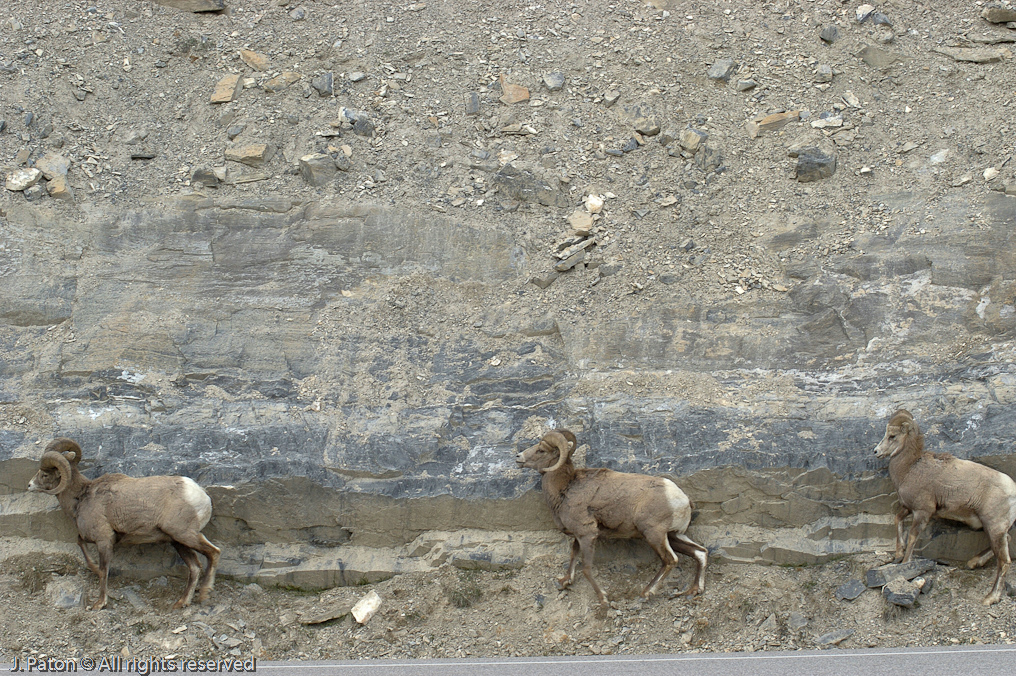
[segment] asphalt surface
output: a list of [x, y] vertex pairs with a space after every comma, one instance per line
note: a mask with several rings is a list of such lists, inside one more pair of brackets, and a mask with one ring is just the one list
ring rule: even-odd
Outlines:
[[[415, 660], [386, 660], [331, 662], [262, 662], [254, 665], [256, 673], [271, 676], [320, 676], [335, 674], [343, 676], [550, 676], [580, 673], [584, 676], [795, 676], [964, 676], [968, 674], [1016, 674], [1016, 645], [941, 648], [918, 648], [741, 653], [539, 658]], [[103, 671], [95, 661], [90, 668], [68, 668], [66, 661], [41, 669], [20, 661], [14, 673]], [[104, 673], [139, 673], [125, 664], [118, 664]], [[16, 665], [0, 662], [0, 673], [11, 673]], [[169, 670], [180, 675], [190, 671], [178, 668]]]
[[321, 676], [326, 673], [344, 676], [490, 676], [551, 676], [580, 673], [584, 676], [842, 676], [853, 674], [868, 676], [963, 676], [967, 674], [1016, 674], [1016, 646], [970, 646], [972, 647], [811, 651], [643, 656], [613, 656], [566, 658], [526, 658], [467, 660], [408, 660], [313, 663], [263, 663], [257, 665], [257, 673], [272, 676]]

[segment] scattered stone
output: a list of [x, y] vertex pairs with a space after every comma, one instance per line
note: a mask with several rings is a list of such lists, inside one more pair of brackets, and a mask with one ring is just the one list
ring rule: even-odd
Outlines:
[[70, 202], [74, 202], [74, 193], [67, 181], [65, 176], [57, 176], [47, 182], [46, 189], [51, 198]]
[[267, 71], [270, 67], [270, 61], [268, 56], [246, 49], [241, 49], [239, 52], [240, 59], [251, 68], [257, 71]]
[[707, 143], [701, 146], [700, 152], [696, 153], [695, 160], [696, 165], [704, 172], [709, 172], [718, 169], [722, 164], [722, 153], [716, 146], [710, 143]]
[[549, 91], [559, 91], [564, 87], [566, 80], [563, 73], [556, 71], [545, 75], [544, 74], [543, 80], [544, 84]]
[[871, 46], [865, 46], [857, 55], [863, 62], [872, 67], [878, 69], [886, 69], [901, 59], [894, 53]]
[[359, 82], [365, 79], [366, 75], [360, 71], [354, 71], [349, 73], [348, 77], [351, 82]]
[[983, 177], [985, 181], [990, 181], [997, 177], [1000, 173], [998, 169], [994, 167], [987, 167], [983, 173]]
[[546, 289], [557, 279], [561, 276], [559, 272], [554, 271], [541, 275], [534, 275], [529, 281], [541, 289]]
[[839, 30], [837, 25], [828, 25], [820, 32], [820, 39], [828, 44], [834, 43], [839, 37]]
[[788, 628], [794, 631], [799, 631], [808, 625], [809, 621], [802, 613], [794, 611], [796, 612], [791, 612], [788, 618], [787, 623]]
[[343, 120], [351, 125], [355, 134], [362, 136], [372, 136], [374, 132], [375, 128], [374, 124], [369, 115], [362, 111], [344, 107], [340, 107], [339, 112], [340, 124]]
[[65, 157], [57, 153], [50, 152], [35, 162], [35, 167], [41, 171], [46, 179], [51, 180], [57, 177], [62, 177], [67, 175], [70, 165], [70, 161]]
[[220, 181], [220, 179], [212, 169], [207, 167], [198, 167], [192, 172], [191, 179], [192, 185], [198, 185], [208, 187], [217, 187]]
[[732, 59], [724, 58], [716, 61], [707, 71], [707, 76], [709, 79], [717, 82], [726, 83], [739, 65]]
[[38, 169], [33, 167], [31, 168], [20, 168], [8, 175], [5, 185], [6, 189], [12, 191], [24, 191], [38, 183], [42, 179], [43, 173]]
[[882, 25], [891, 27], [892, 23], [888, 16], [880, 12], [876, 11], [871, 14], [872, 21], [876, 25]]
[[[335, 167], [339, 170], [345, 172], [349, 171], [352, 167], [352, 165], [349, 154], [343, 153], [339, 153], [334, 160]], [[343, 148], [348, 148], [348, 146], [343, 146]]]
[[753, 79], [743, 79], [737, 81], [736, 87], [738, 91], [747, 91], [755, 88], [759, 84]]
[[896, 577], [891, 580], [883, 587], [882, 592], [887, 601], [896, 605], [904, 607], [912, 607], [921, 593], [921, 588], [918, 584], [903, 577]]
[[833, 77], [832, 67], [826, 64], [822, 64], [817, 67], [815, 78], [815, 83], [827, 83], [832, 81]]
[[236, 99], [239, 95], [243, 87], [241, 76], [237, 74], [232, 74], [225, 76], [218, 81], [212, 94], [210, 100], [211, 103], [227, 103]]
[[771, 613], [759, 626], [759, 629], [764, 632], [772, 633], [778, 630], [779, 624], [775, 613]]
[[67, 609], [80, 607], [83, 602], [84, 592], [82, 584], [74, 577], [61, 577], [46, 584], [45, 595], [48, 602], [53, 606], [60, 609]]
[[592, 214], [600, 213], [602, 211], [604, 204], [604, 199], [598, 195], [594, 194], [588, 194], [584, 201], [584, 207], [586, 211]]
[[883, 587], [892, 579], [899, 577], [910, 580], [929, 571], [933, 570], [936, 564], [932, 559], [915, 558], [906, 563], [896, 564], [888, 564], [866, 571], [865, 583], [869, 587]]
[[558, 272], [565, 272], [584, 262], [586, 258], [586, 251], [584, 248], [555, 264], [554, 270]]
[[268, 158], [269, 150], [267, 144], [261, 143], [256, 143], [234, 148], [228, 148], [225, 152], [225, 159], [246, 164], [250, 166], [260, 166]]
[[660, 127], [657, 121], [653, 118], [646, 118], [645, 117], [636, 119], [634, 126], [636, 131], [644, 136], [654, 136], [660, 133]]
[[776, 113], [746, 121], [746, 128], [751, 138], [756, 138], [762, 131], [776, 131], [792, 121], [796, 121], [800, 119], [801, 110], [793, 110], [784, 112]]
[[855, 18], [858, 23], [862, 23], [870, 17], [875, 10], [874, 6], [870, 4], [862, 4], [855, 10]]
[[5, 130], [6, 126], [6, 119], [4, 119], [0, 118], [0, 133], [1, 133]]
[[145, 160], [154, 159], [157, 155], [154, 151], [147, 149], [143, 148], [132, 152], [130, 156], [131, 160]]
[[311, 85], [318, 93], [322, 97], [328, 97], [333, 95], [333, 85], [334, 77], [332, 72], [326, 72], [318, 75], [311, 81]]
[[305, 19], [307, 14], [307, 11], [303, 6], [296, 8], [289, 12], [290, 18], [294, 21], [301, 21]]
[[1001, 23], [1016, 22], [1016, 8], [1009, 8], [998, 5], [993, 5], [982, 10], [981, 17], [987, 21], [993, 23]]
[[335, 161], [330, 155], [321, 153], [314, 153], [300, 157], [298, 161], [301, 175], [308, 184], [319, 187], [327, 184], [333, 180], [338, 170]]
[[620, 92], [617, 90], [609, 90], [603, 94], [603, 101], [606, 107], [609, 108], [613, 106], [620, 98]]
[[812, 182], [831, 177], [836, 171], [836, 159], [835, 155], [818, 147], [812, 146], [799, 151], [795, 171], [796, 179], [800, 182]]
[[230, 125], [226, 130], [228, 139], [232, 141], [237, 137], [244, 131], [246, 126], [245, 123], [236, 123], [238, 124]]
[[42, 199], [46, 192], [42, 185], [36, 184], [26, 189], [22, 193], [27, 201], [32, 202], [36, 202]]
[[317, 609], [313, 612], [309, 612], [301, 617], [300, 623], [304, 625], [312, 625], [319, 624], [344, 617], [351, 612], [352, 606], [347, 603], [341, 603], [322, 609]]
[[637, 139], [633, 138], [629, 138], [621, 148], [621, 152], [627, 153], [631, 152], [638, 148], [639, 146]]
[[840, 600], [846, 600], [851, 601], [859, 597], [867, 588], [861, 580], [857, 579], [852, 579], [842, 585], [836, 589], [835, 594], [836, 598]]
[[530, 94], [528, 89], [524, 87], [506, 82], [503, 73], [500, 77], [500, 84], [502, 95], [499, 99], [503, 104], [510, 105], [530, 100]]
[[706, 132], [695, 129], [685, 129], [680, 133], [679, 142], [681, 148], [694, 155], [704, 143], [708, 140], [709, 136]]
[[286, 71], [266, 82], [263, 87], [264, 91], [271, 93], [276, 93], [284, 90], [296, 82], [300, 80], [303, 76], [299, 73], [291, 71]]
[[588, 235], [592, 226], [593, 222], [592, 214], [582, 210], [576, 210], [568, 216], [567, 221], [577, 234]]
[[837, 645], [845, 640], [855, 633], [854, 629], [843, 628], [823, 635], [816, 638], [816, 644], [820, 646]]
[[1012, 56], [1012, 52], [1008, 49], [1003, 47], [991, 48], [933, 47], [932, 51], [949, 57], [956, 61], [963, 62], [982, 63], [995, 63]]
[[122, 142], [126, 145], [135, 145], [143, 141], [148, 137], [149, 133], [148, 129], [142, 129], [138, 130], [131, 130], [123, 137]]
[[475, 92], [471, 92], [465, 95], [465, 115], [470, 116], [480, 115], [480, 96]]
[[192, 12], [211, 12], [224, 10], [224, 0], [153, 0], [157, 4]]

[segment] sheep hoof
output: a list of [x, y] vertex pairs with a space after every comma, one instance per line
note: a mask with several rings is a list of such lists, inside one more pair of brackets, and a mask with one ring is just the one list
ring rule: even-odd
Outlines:
[[988, 595], [982, 601], [982, 605], [986, 606], [990, 606], [997, 603], [1001, 600], [1001, 596], [1000, 592], [996, 592]]
[[703, 590], [697, 585], [692, 585], [685, 591], [680, 593], [679, 596], [688, 597], [693, 597], [699, 595]]
[[96, 611], [103, 609], [106, 605], [106, 600], [105, 599], [95, 602], [90, 608], [91, 610]]
[[183, 599], [179, 599], [172, 607], [173, 610], [179, 610], [190, 605]]
[[556, 580], [556, 585], [559, 591], [563, 591], [569, 587], [571, 583], [571, 579], [564, 577], [566, 578], [560, 578]]

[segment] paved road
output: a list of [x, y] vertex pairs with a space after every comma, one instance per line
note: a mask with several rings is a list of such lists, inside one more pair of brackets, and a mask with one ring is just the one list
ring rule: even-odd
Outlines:
[[962, 676], [980, 674], [1016, 674], [1016, 646], [970, 646], [972, 647], [811, 651], [643, 656], [620, 656], [565, 658], [524, 658], [469, 660], [406, 660], [315, 663], [258, 663], [256, 673], [271, 676], [323, 676], [327, 674], [350, 676], [552, 676], [580, 673], [585, 676], [845, 676], [856, 674], [863, 676]]
[[[580, 673], [584, 676], [840, 676], [930, 676], [1007, 675], [1016, 673], [1016, 646], [970, 646], [972, 647], [811, 651], [641, 656], [606, 656], [602, 657], [416, 660], [387, 660], [308, 663], [261, 662], [256, 665], [256, 673], [269, 676], [554, 676]], [[9, 673], [13, 665], [0, 663], [0, 674]], [[26, 665], [22, 662], [20, 673], [27, 673]], [[54, 671], [67, 671], [61, 666]]]

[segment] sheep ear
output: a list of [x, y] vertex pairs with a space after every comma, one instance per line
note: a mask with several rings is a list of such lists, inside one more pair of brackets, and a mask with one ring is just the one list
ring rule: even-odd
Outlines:
[[63, 454], [70, 463], [76, 463], [80, 461], [80, 457], [78, 455], [75, 451], [67, 451]]
[[912, 430], [913, 425], [911, 421], [903, 421], [900, 425], [901, 431], [906, 434], [909, 434]]

